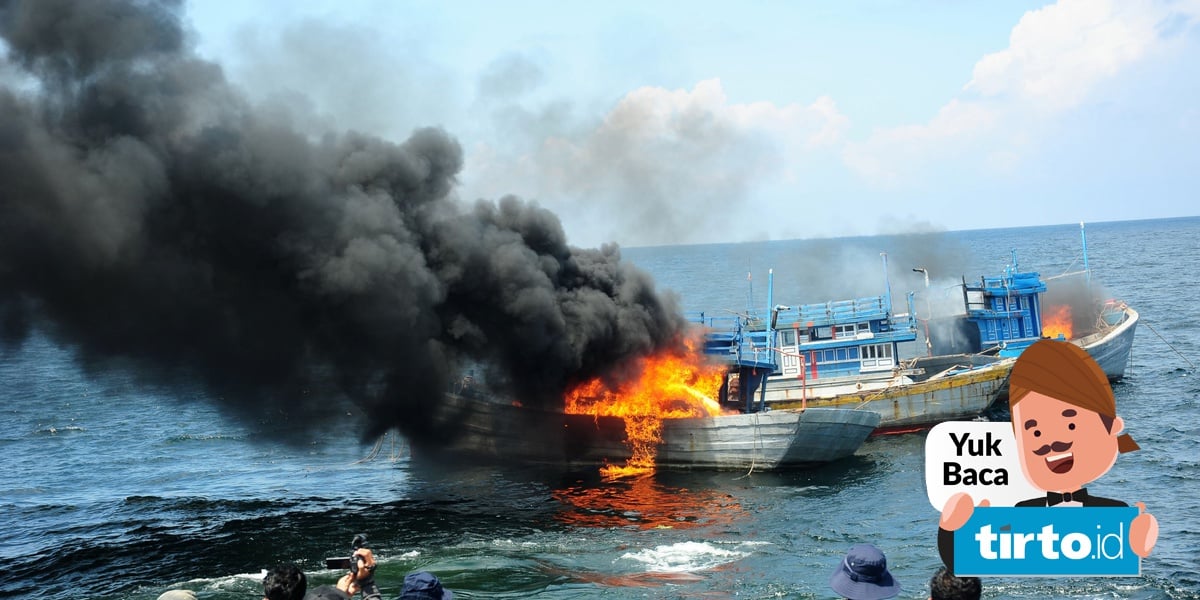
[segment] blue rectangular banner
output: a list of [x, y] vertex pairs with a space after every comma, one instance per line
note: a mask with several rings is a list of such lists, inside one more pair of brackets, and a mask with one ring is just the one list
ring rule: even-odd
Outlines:
[[961, 576], [1140, 576], [1140, 559], [1131, 549], [1129, 543], [1129, 527], [1139, 510], [1133, 507], [976, 507], [966, 525], [954, 532], [954, 572]]

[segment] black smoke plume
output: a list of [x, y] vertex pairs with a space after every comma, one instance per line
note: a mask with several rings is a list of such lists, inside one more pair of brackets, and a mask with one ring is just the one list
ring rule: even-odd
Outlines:
[[683, 326], [674, 298], [659, 296], [648, 276], [622, 261], [616, 246], [582, 250], [568, 245], [557, 216], [512, 196], [463, 208], [453, 192], [463, 159], [459, 143], [439, 128], [420, 129], [400, 144], [355, 132], [331, 132], [315, 139], [288, 125], [287, 118], [250, 105], [225, 79], [220, 67], [192, 53], [179, 2], [104, 0], [0, 0], [0, 237], [0, 321], [5, 341], [18, 344], [36, 327], [75, 347], [84, 363], [116, 356], [132, 362], [143, 376], [195, 376], [230, 406], [310, 422], [336, 398], [353, 400], [370, 418], [368, 436], [393, 427], [416, 439], [426, 430], [422, 419], [464, 368], [481, 366], [493, 391], [533, 405], [552, 406], [574, 381], [602, 374], [624, 358], [654, 350], [674, 339]]

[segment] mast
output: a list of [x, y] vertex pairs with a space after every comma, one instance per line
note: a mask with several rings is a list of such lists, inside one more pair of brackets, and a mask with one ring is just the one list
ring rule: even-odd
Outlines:
[[888, 314], [890, 315], [892, 311], [892, 300], [890, 282], [887, 265], [887, 252], [881, 252], [880, 255], [882, 259], [885, 283], [885, 308]]
[[1083, 262], [1086, 280], [1090, 292], [1090, 270], [1088, 264], [1088, 259], [1086, 237], [1084, 222], [1080, 221], [1080, 225], [1083, 256]]
[[753, 312], [752, 308], [753, 306], [753, 289], [752, 270], [748, 265], [747, 274], [747, 282], [748, 288], [746, 305], [748, 314]]
[[[773, 298], [773, 268], [768, 270], [767, 305], [767, 340], [768, 350], [772, 365], [778, 364], [775, 357], [777, 351], [777, 345], [775, 341], [775, 333], [774, 328], [775, 324]], [[759, 390], [760, 394], [759, 406], [756, 412], [760, 412], [764, 410], [765, 406], [765, 398], [767, 383], [770, 372], [763, 372]]]

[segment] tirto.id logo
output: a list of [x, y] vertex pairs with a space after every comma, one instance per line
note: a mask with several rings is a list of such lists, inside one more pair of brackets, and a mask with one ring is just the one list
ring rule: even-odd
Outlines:
[[955, 574], [960, 575], [988, 576], [997, 575], [1063, 576], [1127, 576], [1140, 574], [1140, 558], [1129, 548], [1128, 537], [1129, 525], [1138, 514], [1138, 509], [1127, 507], [1016, 508], [1010, 507], [979, 507], [964, 527], [955, 532]]

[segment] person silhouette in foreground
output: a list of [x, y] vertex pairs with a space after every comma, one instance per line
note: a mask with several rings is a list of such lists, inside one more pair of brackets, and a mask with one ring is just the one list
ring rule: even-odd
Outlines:
[[398, 600], [451, 600], [453, 595], [450, 591], [445, 589], [435, 575], [426, 571], [420, 571], [406, 575], [402, 591]]
[[275, 566], [267, 572], [263, 580], [264, 600], [303, 600], [307, 590], [307, 578], [299, 567], [291, 563], [284, 563]]
[[901, 592], [901, 585], [888, 570], [885, 554], [872, 544], [857, 544], [851, 548], [833, 572], [829, 581], [830, 587], [842, 597], [851, 600], [882, 600], [895, 597]]
[[336, 585], [322, 585], [305, 596], [303, 600], [348, 600], [361, 591], [363, 600], [379, 600], [383, 597], [374, 579], [374, 573], [376, 569], [376, 562], [371, 550], [367, 548], [358, 548], [353, 552], [352, 559], [357, 562], [357, 569], [352, 569], [340, 578]]
[[[1122, 435], [1125, 421], [1116, 416], [1114, 395], [1103, 370], [1082, 348], [1069, 342], [1043, 339], [1031, 345], [1020, 354], [1010, 374], [1009, 405], [1019, 461], [1025, 478], [1047, 495], [1018, 502], [1018, 507], [1129, 506], [1123, 502], [1093, 495], [1084, 487], [1109, 471], [1119, 454], [1136, 450], [1138, 446], [1128, 434]], [[939, 551], [946, 565], [953, 574], [953, 532], [970, 520], [974, 507], [973, 498], [960, 491], [947, 500], [939, 522]], [[1130, 548], [1139, 558], [1148, 556], [1157, 540], [1158, 521], [1138, 502], [1139, 513], [1129, 527]], [[979, 506], [989, 506], [988, 498], [980, 499]]]
[[957, 577], [950, 573], [946, 567], [941, 566], [930, 579], [930, 595], [929, 600], [980, 600], [982, 593], [982, 584], [980, 579], [976, 577]]

